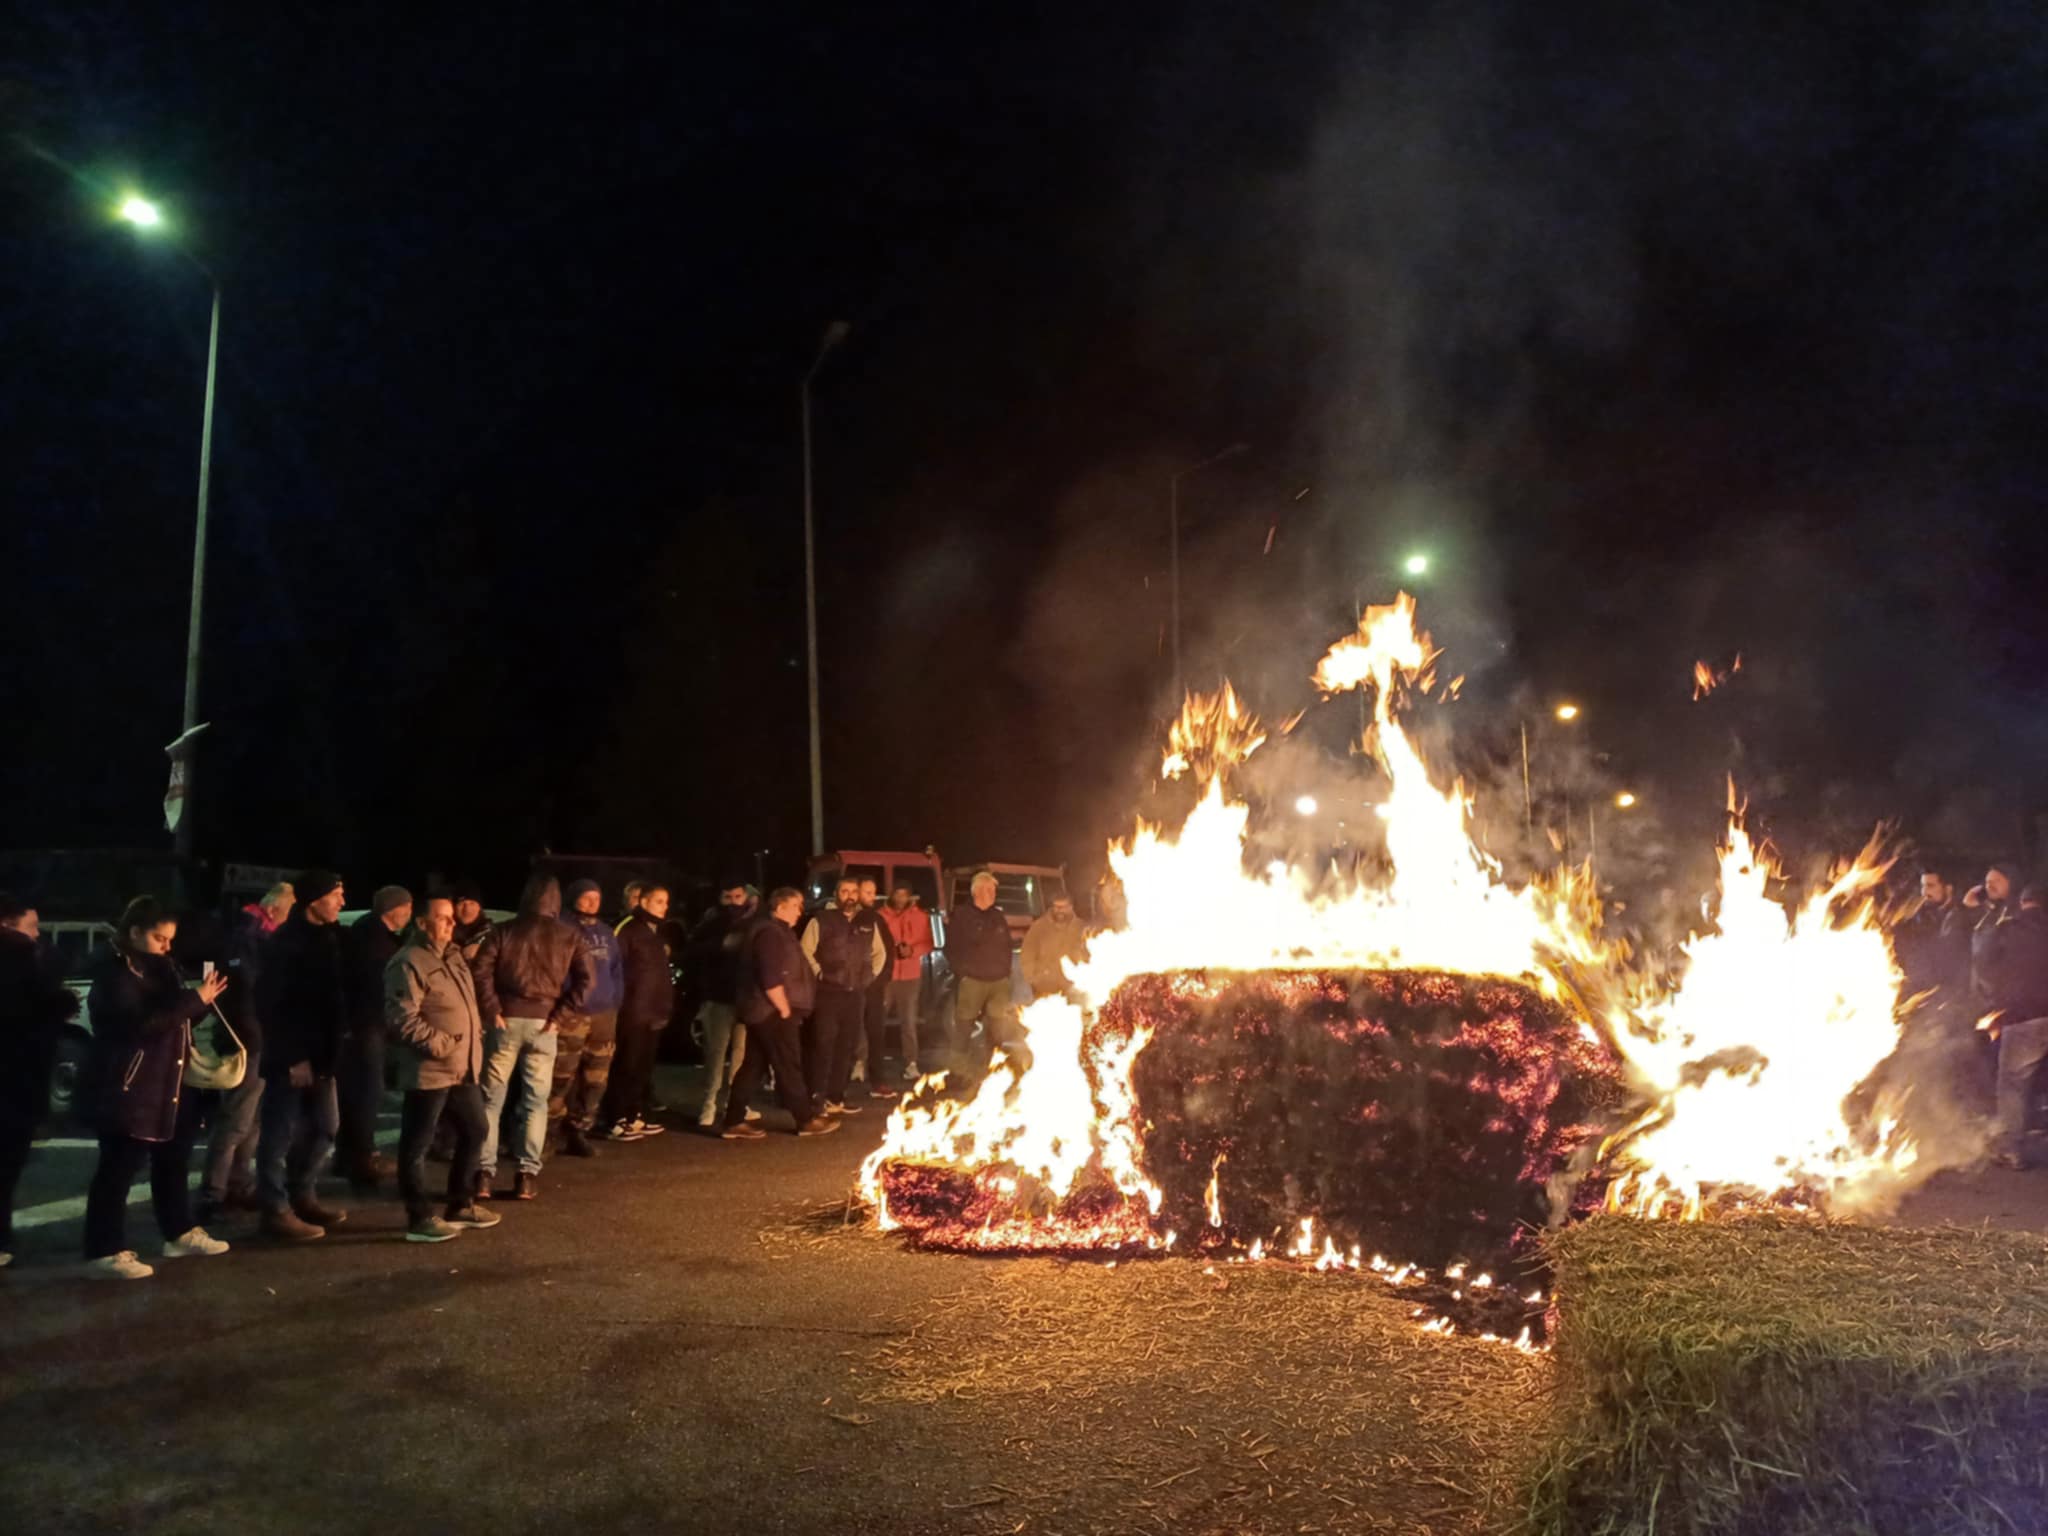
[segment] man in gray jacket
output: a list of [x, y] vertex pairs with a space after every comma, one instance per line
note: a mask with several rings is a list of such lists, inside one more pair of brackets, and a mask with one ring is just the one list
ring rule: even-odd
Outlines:
[[[407, 1241], [440, 1242], [461, 1235], [464, 1228], [494, 1227], [502, 1218], [473, 1202], [479, 1155], [487, 1127], [480, 1082], [483, 1063], [482, 1022], [470, 967], [453, 941], [455, 923], [452, 901], [438, 897], [427, 901], [414, 935], [387, 964], [384, 973], [385, 1022], [397, 1056], [403, 1100], [397, 1174], [408, 1217]], [[445, 1113], [455, 1123], [456, 1151], [450, 1166], [444, 1214], [437, 1216], [425, 1188], [424, 1162], [436, 1128]]]

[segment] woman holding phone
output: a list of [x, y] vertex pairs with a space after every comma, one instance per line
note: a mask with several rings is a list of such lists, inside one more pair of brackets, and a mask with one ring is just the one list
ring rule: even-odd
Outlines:
[[194, 1021], [204, 1015], [228, 984], [224, 974], [210, 975], [195, 989], [185, 989], [170, 957], [177, 921], [151, 896], [131, 900], [121, 917], [113, 947], [91, 987], [88, 1004], [93, 1031], [93, 1064], [98, 1096], [99, 1157], [88, 1195], [85, 1228], [86, 1273], [95, 1278], [141, 1279], [154, 1272], [125, 1242], [125, 1217], [130, 1189], [145, 1165], [149, 1168], [153, 1207], [166, 1258], [225, 1253], [230, 1245], [210, 1236], [192, 1220], [187, 1167], [199, 1122], [198, 1093], [186, 1091], [183, 1079]]

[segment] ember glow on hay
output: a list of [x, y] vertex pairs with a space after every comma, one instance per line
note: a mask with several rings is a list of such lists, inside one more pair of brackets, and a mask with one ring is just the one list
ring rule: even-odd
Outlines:
[[[1897, 1045], [1896, 974], [1871, 900], [1886, 867], [1874, 844], [1795, 913], [1766, 896], [1770, 867], [1732, 811], [1711, 925], [1688, 941], [1670, 980], [1647, 976], [1603, 936], [1589, 878], [1573, 870], [1518, 887], [1472, 839], [1466, 790], [1434, 780], [1400, 715], [1434, 687], [1434, 655], [1407, 596], [1368, 611], [1314, 672], [1324, 693], [1368, 689], [1373, 713], [1365, 744], [1387, 776], [1385, 878], [1332, 890], [1327, 871], [1244, 868], [1249, 807], [1230, 792], [1230, 772], [1263, 744], [1267, 731], [1231, 690], [1191, 700], [1170, 733], [1163, 774], [1193, 776], [1201, 797], [1177, 830], [1143, 824], [1108, 856], [1125, 895], [1126, 926], [1094, 936], [1089, 960], [1069, 970], [1079, 1001], [1040, 999], [1024, 1012], [1031, 1064], [999, 1063], [968, 1099], [948, 1100], [929, 1088], [899, 1106], [860, 1180], [882, 1228], [909, 1227], [922, 1244], [993, 1251], [1276, 1253], [1325, 1269], [1360, 1269], [1375, 1247], [1425, 1259], [1441, 1286], [1454, 1240], [1485, 1248], [1500, 1234], [1484, 1220], [1462, 1237], [1422, 1213], [1433, 1182], [1446, 1203], [1473, 1172], [1476, 1146], [1511, 1123], [1522, 1141], [1487, 1194], [1524, 1223], [1563, 1220], [1588, 1190], [1637, 1215], [1696, 1214], [1713, 1194], [1851, 1202], [1904, 1177], [1916, 1151], [1894, 1125], [1853, 1123], [1843, 1101]], [[1336, 1104], [1350, 1135], [1379, 1116], [1386, 1179], [1408, 1181], [1395, 1201], [1300, 1150]], [[1403, 1101], [1396, 1064], [1457, 1091]], [[1417, 1127], [1459, 1133], [1429, 1160], [1413, 1152]], [[1357, 1078], [1362, 1098], [1305, 1092], [1313, 1081]], [[1310, 1030], [1342, 1041], [1335, 1053], [1305, 1044]], [[1547, 1208], [1528, 1210], [1527, 1191], [1540, 1185]]]

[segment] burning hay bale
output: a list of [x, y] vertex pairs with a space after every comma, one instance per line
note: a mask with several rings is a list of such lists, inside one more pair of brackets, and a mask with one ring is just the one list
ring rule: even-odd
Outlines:
[[1294, 1242], [1301, 1217], [1314, 1216], [1310, 1244], [1439, 1269], [1459, 1263], [1504, 1274], [1532, 1230], [1565, 1213], [1552, 1209], [1553, 1188], [1621, 1096], [1616, 1065], [1567, 1008], [1512, 980], [1431, 972], [1302, 970], [1136, 976], [1119, 987], [1099, 1013], [1097, 1030], [1153, 1036], [1132, 1069], [1147, 1172], [1163, 1192], [1159, 1222], [1204, 1245]]
[[991, 1251], [1094, 1249], [1262, 1250], [1362, 1268], [1375, 1253], [1401, 1263], [1500, 1276], [1496, 1307], [1480, 1325], [1513, 1337], [1525, 1323], [1510, 1270], [1533, 1231], [1565, 1213], [1551, 1204], [1599, 1123], [1621, 1098], [1617, 1066], [1568, 1009], [1522, 984], [1498, 978], [1401, 971], [1280, 970], [1142, 975], [1122, 983], [1090, 1023], [1086, 1061], [1128, 1060], [1127, 1041], [1145, 1040], [1128, 1067], [1141, 1166], [1154, 1200], [1126, 1193], [1106, 1178], [1083, 1178], [1069, 1190], [1047, 1191], [1018, 1169], [895, 1160], [879, 1170], [891, 1217], [927, 1244]]
[[1602, 1218], [1573, 1226], [1549, 1240], [1557, 1277], [1555, 1434], [1534, 1484], [1531, 1530], [1545, 1536], [1638, 1531], [1819, 1536], [1842, 1532], [2014, 1533], [2048, 1528], [2048, 1241], [1999, 1231], [1866, 1229], [1783, 1215], [1678, 1224]]

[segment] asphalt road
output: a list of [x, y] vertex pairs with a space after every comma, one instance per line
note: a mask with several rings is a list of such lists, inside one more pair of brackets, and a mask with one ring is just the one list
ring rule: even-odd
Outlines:
[[[701, 1532], [1471, 1531], [1498, 1521], [1505, 1465], [1535, 1425], [1548, 1365], [1478, 1341], [1428, 1338], [1371, 1283], [1277, 1270], [1214, 1272], [1186, 1259], [1119, 1267], [918, 1254], [841, 1220], [854, 1168], [879, 1131], [872, 1113], [833, 1138], [725, 1144], [682, 1131], [549, 1168], [538, 1203], [499, 1202], [503, 1225], [441, 1245], [406, 1245], [396, 1200], [363, 1201], [326, 1241], [281, 1249], [229, 1226], [232, 1254], [163, 1265], [151, 1281], [88, 1283], [76, 1275], [77, 1220], [37, 1224], [0, 1284], [0, 1527], [12, 1532], [670, 1531]], [[1949, 1181], [1921, 1197], [1908, 1217], [2048, 1225], [2048, 1174]], [[91, 1155], [59, 1147], [40, 1160], [24, 1206], [77, 1194]], [[146, 1206], [132, 1208], [131, 1234], [145, 1254], [156, 1247]], [[684, 1071], [664, 1068], [670, 1102], [687, 1103]]]

